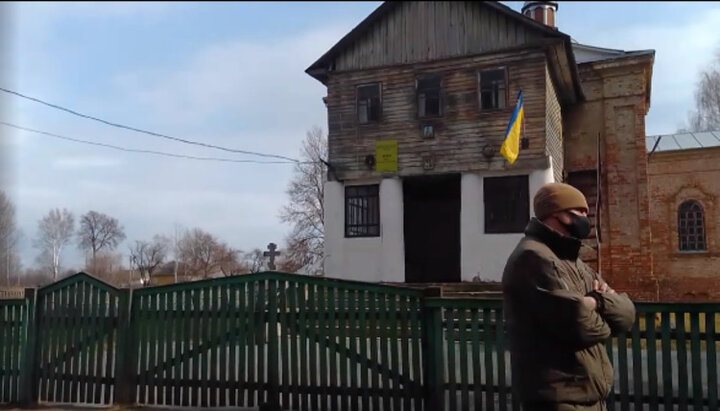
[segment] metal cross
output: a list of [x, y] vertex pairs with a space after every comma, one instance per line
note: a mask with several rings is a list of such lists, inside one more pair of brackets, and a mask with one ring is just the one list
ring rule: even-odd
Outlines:
[[280, 255], [280, 251], [276, 251], [277, 247], [278, 246], [274, 243], [270, 243], [267, 247], [269, 251], [265, 251], [263, 254], [264, 257], [269, 257], [269, 262], [268, 266], [270, 270], [274, 270], [276, 269], [275, 264], [275, 257]]

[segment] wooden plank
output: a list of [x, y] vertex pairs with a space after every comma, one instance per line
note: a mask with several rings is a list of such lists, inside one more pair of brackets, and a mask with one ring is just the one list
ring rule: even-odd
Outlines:
[[[309, 366], [308, 359], [308, 351], [310, 348], [308, 343], [307, 324], [307, 312], [308, 302], [305, 297], [307, 288], [305, 284], [295, 284], [296, 305], [298, 314], [298, 333], [296, 338], [298, 341], [299, 359], [298, 364], [298, 383], [303, 386], [308, 386], [308, 375], [313, 369]], [[297, 390], [299, 394], [297, 409], [304, 411], [309, 410], [309, 396]]]
[[624, 371], [619, 373], [620, 388], [621, 411], [629, 411], [629, 400], [628, 372], [624, 370], [628, 370], [627, 357], [627, 337], [625, 333], [620, 333], [617, 338], [618, 343], [617, 347], [618, 353], [618, 369]]
[[446, 343], [444, 348], [447, 350], [447, 370], [448, 382], [449, 410], [458, 410], [457, 401], [457, 375], [455, 349], [456, 342], [455, 326], [457, 311], [451, 308], [445, 310], [446, 322]]
[[181, 406], [182, 402], [182, 388], [179, 383], [181, 376], [181, 369], [182, 363], [181, 359], [184, 336], [182, 332], [183, 322], [182, 312], [184, 308], [181, 301], [181, 291], [171, 291], [169, 303], [172, 311], [171, 334], [171, 342], [172, 346], [170, 351], [171, 361], [171, 375], [172, 387], [168, 394], [172, 396], [171, 404], [175, 406]]
[[388, 297], [389, 304], [388, 311], [389, 315], [388, 325], [390, 328], [388, 346], [390, 348], [391, 366], [390, 370], [396, 376], [392, 382], [392, 388], [393, 410], [400, 410], [401, 406], [402, 393], [400, 386], [400, 378], [402, 375], [400, 371], [399, 359], [400, 355], [400, 349], [397, 330], [400, 322], [398, 316], [398, 312], [397, 295], [389, 294]]
[[[368, 293], [369, 303], [369, 307], [368, 314], [370, 319], [369, 323], [370, 351], [370, 362], [367, 367], [370, 371], [372, 380], [371, 385], [371, 389], [380, 389], [380, 384], [379, 377], [380, 371], [370, 366], [370, 364], [378, 364], [378, 342], [377, 342], [379, 335], [378, 313], [382, 308], [378, 305], [379, 301], [379, 294], [374, 292], [372, 293]], [[372, 410], [379, 410], [380, 405], [378, 396], [372, 396]]]
[[205, 343], [207, 353], [206, 356], [205, 370], [203, 376], [203, 407], [215, 407], [216, 403], [215, 399], [216, 393], [214, 389], [208, 386], [208, 382], [216, 377], [215, 371], [217, 370], [217, 347], [214, 341], [218, 335], [216, 327], [217, 321], [216, 313], [217, 309], [217, 294], [216, 287], [209, 286], [206, 290], [208, 297], [207, 304], [205, 307], [207, 314], [206, 320], [207, 324], [207, 331]]
[[[192, 349], [197, 350], [201, 347], [202, 340], [201, 336], [204, 331], [202, 327], [203, 322], [202, 313], [201, 295], [203, 290], [199, 289], [193, 289], [193, 313], [192, 326]], [[202, 352], [192, 359], [192, 379], [198, 382], [202, 381], [201, 367], [202, 365]], [[199, 389], [193, 389], [191, 398], [190, 405], [197, 407], [201, 406], [201, 400], [202, 392], [201, 387], [196, 387]]]
[[405, 379], [401, 387], [404, 396], [403, 409], [410, 410], [412, 405], [412, 397], [414, 388], [411, 382], [415, 377], [411, 375], [410, 352], [410, 347], [412, 324], [410, 320], [410, 296], [400, 296], [400, 330], [402, 362], [402, 374]]
[[718, 371], [716, 330], [715, 326], [716, 322], [716, 317], [720, 317], [720, 314], [713, 312], [707, 312], [705, 320], [707, 358], [707, 377], [708, 389], [707, 393], [708, 397], [708, 403], [709, 409], [718, 409]]
[[228, 352], [229, 371], [227, 374], [227, 379], [233, 386], [228, 393], [228, 401], [226, 406], [238, 407], [237, 391], [239, 379], [238, 376], [238, 355], [237, 357], [239, 327], [237, 314], [238, 312], [238, 284], [231, 284], [228, 286], [227, 307], [227, 324], [226, 329], [231, 332], [229, 343], [229, 354]]
[[471, 323], [471, 328], [472, 350], [471, 361], [473, 365], [474, 407], [475, 410], [482, 410], [482, 398], [481, 386], [482, 388], [481, 368], [482, 360], [480, 350], [480, 333], [479, 329], [480, 319], [478, 310], [472, 310]]
[[[173, 333], [173, 325], [175, 318], [174, 313], [171, 313], [172, 307], [172, 293], [164, 291], [161, 295], [160, 306], [161, 310], [160, 321], [158, 328], [160, 332], [162, 353], [160, 356], [160, 363], [165, 365], [162, 370], [163, 381], [170, 381], [172, 380], [172, 376], [174, 357], [172, 354], [173, 342], [175, 341]], [[172, 387], [165, 382], [163, 382], [160, 400], [162, 405], [172, 405]]]
[[62, 325], [60, 319], [62, 293], [58, 291], [54, 293], [43, 296], [43, 298], [52, 301], [50, 317], [47, 324], [51, 331], [51, 340], [48, 344], [48, 355], [45, 364], [48, 370], [48, 385], [47, 396], [44, 398], [40, 397], [40, 401], [55, 402], [56, 395], [55, 394], [58, 388], [56, 374], [59, 364], [53, 366], [51, 361], [59, 355], [59, 342], [62, 337]]
[[339, 334], [338, 329], [337, 308], [336, 303], [337, 293], [335, 287], [328, 287], [327, 292], [327, 310], [328, 332], [327, 339], [332, 345], [326, 348], [329, 358], [329, 374], [328, 389], [330, 408], [332, 410], [338, 409], [337, 401], [338, 397], [337, 391], [338, 383], [337, 360], [337, 352], [335, 348], [337, 346]]
[[[191, 295], [192, 291], [184, 288], [181, 292], [181, 304], [182, 309], [181, 320], [181, 326], [182, 344], [180, 348], [180, 352], [183, 357], [180, 361], [182, 365], [182, 371], [181, 378], [188, 381], [191, 377], [191, 359], [185, 357], [185, 353], [189, 352], [192, 342], [192, 302]], [[180, 405], [184, 407], [190, 406], [191, 397], [190, 394], [190, 387], [183, 387], [182, 389]]]
[[503, 411], [507, 409], [507, 396], [511, 390], [508, 389], [506, 374], [505, 354], [506, 350], [504, 336], [505, 338], [505, 330], [503, 316], [503, 312], [500, 308], [495, 310], [496, 319], [495, 323], [496, 329], [496, 350], [498, 369], [498, 384], [499, 410]]
[[[257, 366], [255, 354], [255, 350], [257, 343], [257, 336], [256, 330], [258, 330], [257, 315], [259, 314], [257, 309], [256, 298], [260, 298], [256, 293], [257, 283], [248, 283], [249, 293], [249, 299], [248, 312], [249, 316], [248, 321], [249, 326], [247, 330], [248, 332], [248, 358], [247, 362], [248, 372], [248, 378], [247, 382], [250, 384], [254, 384], [259, 382], [259, 377], [255, 378]], [[257, 392], [254, 390], [250, 389], [248, 393], [248, 399], [247, 406], [254, 407], [256, 403], [255, 399]]]
[[239, 312], [238, 315], [240, 326], [240, 349], [238, 365], [238, 371], [240, 382], [238, 389], [239, 400], [238, 405], [242, 407], [249, 402], [245, 398], [251, 394], [246, 384], [251, 381], [250, 376], [250, 368], [248, 358], [250, 354], [250, 322], [248, 305], [250, 301], [248, 297], [248, 283], [241, 283], [240, 290], [238, 308]]
[[391, 344], [389, 340], [389, 307], [388, 305], [390, 296], [387, 294], [381, 294], [380, 299], [379, 312], [380, 334], [383, 342], [380, 345], [380, 354], [382, 367], [383, 409], [385, 410], [389, 410], [391, 406], [391, 402], [392, 394], [390, 386], [390, 369], [391, 367], [388, 352]]
[[662, 353], [662, 369], [664, 404], [664, 409], [669, 410], [673, 409], [673, 404], [672, 400], [673, 396], [673, 377], [671, 357], [671, 351], [672, 349], [670, 335], [670, 312], [662, 312], [661, 319], [661, 323], [662, 343], [661, 347]]
[[[318, 386], [320, 377], [320, 371], [318, 370], [319, 358], [318, 349], [319, 351], [319, 339], [318, 339], [320, 323], [319, 322], [319, 306], [318, 301], [320, 297], [316, 293], [316, 285], [309, 285], [309, 290], [307, 302], [310, 311], [309, 316], [310, 333], [308, 342], [309, 346], [309, 354], [310, 360], [309, 364], [310, 376], [309, 384], [313, 386]], [[310, 394], [310, 410], [318, 410], [320, 406], [318, 394]]]
[[[362, 361], [359, 365], [360, 377], [359, 384], [362, 389], [361, 410], [368, 410], [370, 406], [370, 400], [368, 391], [371, 387], [369, 377], [369, 373], [374, 373], [370, 370], [368, 357], [370, 356], [368, 350], [368, 338], [374, 338], [375, 330], [370, 326], [371, 322], [368, 321], [369, 301], [371, 294], [365, 291], [360, 291], [356, 293], [357, 299], [356, 303], [359, 314], [359, 328], [360, 332], [358, 336]], [[403, 7], [407, 7], [405, 4]]]
[[271, 279], [268, 282], [268, 302], [267, 306], [268, 314], [268, 326], [267, 359], [268, 375], [267, 384], [269, 388], [267, 394], [266, 402], [269, 406], [279, 408], [280, 406], [280, 389], [279, 370], [280, 366], [279, 362], [278, 315], [279, 306], [278, 301], [278, 291], [277, 280]]
[[495, 405], [493, 389], [494, 382], [492, 354], [493, 348], [493, 337], [490, 331], [492, 322], [492, 311], [488, 308], [483, 308], [483, 328], [482, 333], [483, 337], [484, 359], [486, 380], [485, 381], [485, 394], [486, 404], [485, 409], [491, 411], [495, 409]]
[[[218, 317], [219, 332], [222, 337], [219, 343], [218, 363], [216, 367], [218, 368], [217, 377], [221, 383], [229, 382], [228, 371], [230, 367], [234, 367], [234, 363], [229, 363], [228, 358], [228, 350], [233, 349], [230, 342], [231, 334], [235, 332], [230, 326], [230, 318], [232, 310], [228, 303], [230, 290], [230, 285], [223, 285], [218, 288], [219, 319]], [[225, 408], [228, 404], [228, 398], [229, 394], [228, 390], [221, 389], [218, 394], [219, 396], [217, 406]]]
[[37, 345], [40, 347], [38, 359], [40, 380], [38, 388], [38, 400], [43, 400], [48, 398], [49, 374], [49, 370], [46, 364], [49, 361], [51, 344], [53, 336], [52, 333], [53, 330], [46, 318], [50, 315], [51, 305], [47, 296], [37, 295], [37, 309], [39, 313], [37, 319]]
[[[3, 371], [0, 375], [0, 402], [5, 403], [9, 403], [10, 401], [8, 388], [10, 376], [5, 371], [8, 371], [10, 349], [9, 351], [9, 327], [3, 325], [0, 329], [0, 371]], [[0, 320], [7, 323], [10, 319], [9, 310], [9, 306], [3, 303], [0, 307]]]
[[[110, 379], [112, 379], [117, 375], [113, 367], [114, 366], [116, 338], [117, 329], [108, 327], [108, 342], [105, 349], [106, 353], [106, 366], [105, 364], [106, 376]], [[108, 292], [107, 291], [109, 303], [108, 316], [108, 320], [110, 324], [114, 323], [118, 316], [117, 305], [117, 296]], [[112, 404], [113, 384], [107, 382], [104, 386], [104, 400], [103, 404]]]
[[287, 292], [286, 290], [287, 300], [287, 314], [284, 319], [287, 336], [290, 340], [289, 355], [286, 359], [289, 363], [289, 376], [288, 380], [293, 386], [290, 395], [291, 402], [283, 405], [287, 406], [291, 404], [293, 409], [300, 410], [301, 404], [299, 390], [298, 386], [301, 384], [299, 376], [301, 371], [307, 371], [301, 365], [298, 353], [299, 323], [298, 308], [298, 282], [286, 282]]
[[683, 311], [675, 312], [677, 336], [676, 344], [677, 344], [676, 354], [677, 352], [678, 374], [683, 377], [678, 379], [679, 411], [687, 411], [688, 407], [688, 372], [686, 338], [685, 314]]
[[423, 388], [421, 384], [422, 380], [420, 356], [422, 351], [422, 321], [420, 317], [420, 299], [417, 297], [411, 297], [410, 312], [410, 316], [412, 336], [412, 355], [413, 379], [414, 407], [411, 409], [421, 410], [423, 405]]
[[349, 363], [349, 386], [352, 393], [350, 400], [349, 410], [353, 411], [358, 411], [359, 407], [359, 401], [358, 366], [361, 360], [366, 358], [366, 353], [359, 353], [359, 338], [364, 338], [364, 330], [357, 327], [360, 319], [359, 303], [360, 293], [356, 290], [349, 290], [347, 294], [347, 309], [350, 314], [348, 319], [349, 339], [349, 350], [353, 357], [358, 356], [358, 362], [354, 358], [350, 358]]
[[460, 360], [459, 364], [460, 370], [460, 382], [462, 387], [461, 392], [461, 410], [469, 410], [469, 392], [468, 387], [470, 383], [468, 368], [468, 360], [467, 347], [468, 343], [467, 328], [466, 330], [467, 324], [466, 318], [467, 314], [467, 310], [460, 310], [458, 323], [459, 331], [458, 335], [459, 341], [459, 354]]
[[153, 405], [157, 404], [157, 399], [156, 395], [157, 391], [157, 378], [156, 371], [159, 364], [158, 358], [159, 328], [159, 295], [154, 293], [149, 295], [148, 323], [151, 326], [148, 340], [149, 344], [148, 363], [148, 404]]
[[693, 404], [694, 410], [698, 410], [702, 409], [703, 395], [703, 387], [701, 366], [701, 351], [700, 336], [699, 313], [691, 313], [690, 316], [691, 340], [690, 346], [691, 350], [692, 374], [692, 380]]
[[[348, 336], [348, 331], [353, 315], [350, 311], [349, 307], [347, 290], [341, 289], [337, 289], [336, 294], [338, 297], [338, 312], [343, 313], [338, 322], [339, 328], [338, 333], [339, 341], [339, 347], [344, 348], [350, 348], [350, 342]], [[343, 353], [339, 353], [340, 385], [341, 392], [344, 392], [349, 387], [348, 380], [348, 360], [354, 363], [354, 359], [355, 351], [349, 350], [351, 356], [347, 356]], [[339, 395], [340, 403], [339, 407], [343, 410], [350, 410], [349, 397], [345, 395]]]
[[320, 303], [319, 331], [318, 335], [320, 343], [319, 364], [320, 362], [320, 384], [321, 388], [320, 409], [323, 411], [328, 411], [329, 383], [329, 374], [328, 370], [329, 362], [329, 348], [327, 342], [329, 337], [328, 324], [328, 288], [322, 285], [318, 290], [318, 299]]
[[650, 409], [658, 409], [659, 407], [658, 389], [657, 382], [658, 380], [657, 375], [656, 346], [657, 344], [656, 337], [655, 318], [656, 312], [647, 312], [645, 316], [647, 343], [648, 373], [648, 381], [650, 405]]
[[266, 291], [266, 286], [267, 282], [265, 280], [256, 282], [258, 289], [257, 321], [258, 339], [256, 339], [257, 343], [257, 382], [261, 383], [260, 388], [258, 391], [258, 404], [261, 405], [265, 402], [266, 390], [264, 386], [266, 382], [265, 376], [266, 354], [265, 350], [267, 342], [266, 335], [266, 310], [268, 299]]
[[67, 294], [67, 315], [65, 323], [66, 328], [64, 353], [65, 357], [65, 364], [63, 376], [63, 388], [61, 402], [72, 402], [71, 397], [72, 387], [73, 383], [72, 379], [67, 377], [73, 375], [73, 361], [74, 357], [71, 353], [75, 342], [75, 330], [77, 316], [75, 300], [77, 283], [73, 283], [64, 289]]
[[635, 409], [637, 411], [643, 411], [643, 379], [644, 381], [642, 370], [642, 353], [643, 349], [640, 341], [639, 324], [639, 320], [635, 320], [635, 325], [631, 331], [632, 343], [633, 369], [633, 376], [634, 388], [633, 386]]

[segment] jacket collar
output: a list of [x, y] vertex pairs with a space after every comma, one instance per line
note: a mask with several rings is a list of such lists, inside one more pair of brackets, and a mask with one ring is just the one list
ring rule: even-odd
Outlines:
[[577, 260], [582, 243], [580, 240], [570, 237], [565, 236], [543, 223], [534, 216], [526, 227], [525, 234], [538, 240], [548, 246], [556, 255], [562, 259], [571, 260]]

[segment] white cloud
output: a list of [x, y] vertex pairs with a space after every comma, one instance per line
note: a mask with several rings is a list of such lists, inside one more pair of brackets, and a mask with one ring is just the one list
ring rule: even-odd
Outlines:
[[115, 158], [111, 158], [95, 156], [84, 156], [80, 157], [62, 157], [58, 158], [53, 161], [53, 167], [59, 169], [79, 169], [84, 170], [90, 168], [95, 168], [116, 167], [121, 165], [124, 163]]

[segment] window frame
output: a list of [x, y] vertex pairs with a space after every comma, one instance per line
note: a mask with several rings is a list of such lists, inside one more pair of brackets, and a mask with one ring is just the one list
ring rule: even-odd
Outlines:
[[[366, 184], [362, 185], [345, 185], [343, 205], [344, 205], [344, 238], [357, 238], [380, 237], [380, 199], [379, 184]], [[359, 216], [355, 216], [362, 221], [360, 224], [350, 224], [353, 216], [350, 212], [351, 202], [354, 199], [360, 199], [365, 201], [367, 210], [362, 210]], [[359, 191], [364, 190], [359, 193], [351, 193], [354, 191]], [[365, 231], [360, 233], [356, 231]]]
[[[681, 253], [703, 253], [708, 251], [707, 234], [705, 219], [705, 209], [700, 201], [692, 199], [684, 201], [677, 206], [677, 250]], [[696, 232], [694, 233], [682, 232], [683, 227], [687, 229], [690, 222], [696, 225], [691, 226]], [[688, 221], [690, 212], [699, 212], [699, 217], [694, 217], [695, 221]], [[700, 225], [701, 233], [697, 233], [698, 228], [697, 225], [698, 221]], [[695, 248], [690, 248], [691, 243], [694, 243]], [[690, 241], [690, 237], [695, 237], [694, 241]], [[688, 244], [686, 248], [683, 248], [684, 244]], [[696, 206], [699, 210], [692, 208]]]
[[[357, 124], [363, 125], [377, 123], [381, 122], [383, 115], [383, 97], [382, 82], [378, 81], [374, 82], [369, 82], [356, 85], [355, 94], [355, 113]], [[378, 106], [377, 119], [370, 119], [370, 115], [371, 111], [366, 111], [367, 119], [365, 122], [361, 121], [360, 111], [360, 90], [374, 85], [377, 89], [378, 97], [377, 95]], [[367, 99], [362, 100], [367, 102]], [[370, 101], [372, 101], [371, 97]]]
[[[530, 204], [529, 181], [529, 175], [525, 174], [517, 175], [493, 176], [483, 177], [483, 192], [484, 234], [523, 234], [530, 220]], [[508, 191], [510, 193], [516, 193], [520, 192], [518, 200], [521, 200], [522, 204], [517, 204], [513, 211], [519, 213], [514, 217], [515, 221], [498, 222], [491, 219], [491, 212], [497, 209], [507, 209], [511, 208], [508, 203], [509, 197], [500, 198], [497, 204], [488, 206], [492, 198], [490, 191], [494, 184], [499, 184], [503, 180], [508, 180], [510, 179], [519, 181], [519, 183], [514, 183]], [[488, 181], [496, 181], [497, 183], [488, 184]], [[517, 189], [519, 184], [522, 191]]]
[[[491, 67], [481, 68], [477, 70], [476, 75], [477, 85], [476, 89], [478, 102], [478, 107], [481, 112], [488, 112], [504, 110], [511, 106], [509, 102], [509, 71], [507, 66], [500, 66], [496, 67]], [[482, 74], [492, 71], [502, 71], [504, 78], [504, 105], [501, 107], [494, 107], [484, 108], [482, 102], [482, 95], [483, 91], [482, 82]]]
[[[444, 80], [442, 74], [424, 74], [416, 77], [415, 84], [416, 115], [418, 119], [429, 119], [442, 117], [444, 113], [443, 106], [443, 92]], [[434, 79], [438, 79], [437, 94], [437, 101], [438, 109], [436, 114], [427, 114], [427, 96], [424, 100], [425, 104], [423, 108], [424, 114], [421, 114], [421, 107], [420, 100], [421, 92], [420, 83], [423, 81], [432, 80]], [[428, 88], [425, 90], [434, 90], [436, 89]], [[423, 91], [425, 95], [427, 94], [424, 89]]]

